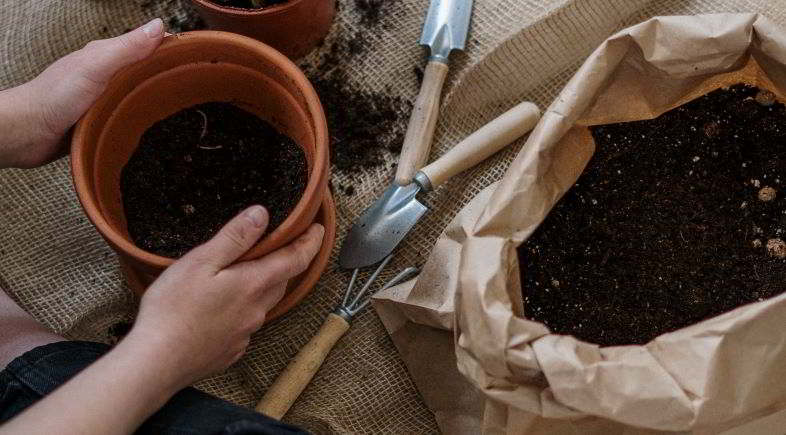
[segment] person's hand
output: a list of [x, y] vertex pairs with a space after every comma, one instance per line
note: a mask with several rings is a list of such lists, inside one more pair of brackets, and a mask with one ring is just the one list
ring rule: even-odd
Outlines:
[[96, 100], [103, 91], [110, 78], [120, 69], [145, 58], [159, 46], [164, 36], [163, 22], [158, 18], [135, 30], [115, 38], [92, 41], [83, 48], [62, 58], [54, 63], [33, 80], [17, 87], [0, 91], [0, 168], [9, 167], [31, 168], [45, 164], [66, 154], [67, 146], [62, 140], [68, 131]]
[[268, 214], [262, 206], [255, 206], [246, 210], [232, 220], [211, 240], [189, 252], [165, 271], [147, 290], [142, 299], [136, 323], [125, 340], [147, 349], [139, 354], [150, 354], [150, 348], [157, 348], [162, 375], [178, 378], [183, 386], [225, 369], [244, 354], [252, 333], [258, 330], [265, 320], [267, 312], [283, 297], [288, 280], [305, 271], [320, 248], [325, 228], [315, 223], [300, 237], [292, 243], [259, 259], [232, 264], [257, 242], [268, 224]]
[[158, 410], [178, 391], [197, 380], [227, 367], [243, 354], [251, 335], [263, 322], [267, 312], [283, 295], [286, 281], [305, 270], [319, 249], [324, 230], [316, 223], [293, 243], [257, 260], [232, 264], [258, 240], [268, 223], [268, 213], [258, 205], [246, 210], [227, 224], [213, 239], [191, 251], [165, 271], [143, 296], [136, 324], [118, 345], [67, 382], [0, 428], [0, 432], [14, 434], [41, 433], [66, 433], [82, 434], [132, 433], [151, 415]]

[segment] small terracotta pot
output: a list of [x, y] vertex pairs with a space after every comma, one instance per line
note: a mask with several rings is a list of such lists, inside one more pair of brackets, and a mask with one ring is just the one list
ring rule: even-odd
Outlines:
[[[145, 251], [135, 245], [128, 234], [120, 189], [120, 175], [146, 129], [156, 122], [193, 105], [214, 101], [228, 101], [262, 117], [303, 147], [308, 164], [309, 176], [303, 196], [285, 221], [244, 255], [241, 260], [257, 258], [291, 242], [308, 228], [322, 209], [321, 219], [326, 227], [326, 241], [332, 245], [335, 234], [335, 212], [332, 200], [326, 199], [329, 167], [328, 136], [324, 113], [315, 91], [302, 72], [285, 56], [261, 42], [236, 34], [213, 31], [198, 31], [167, 37], [159, 48], [149, 58], [122, 71], [113, 77], [106, 90], [77, 125], [72, 140], [71, 159], [74, 182], [78, 197], [88, 217], [107, 241], [120, 254], [125, 268], [134, 270], [137, 279], [128, 279], [134, 291], [141, 294], [150, 282], [175, 260]], [[317, 260], [311, 267], [320, 266], [319, 275], [327, 263], [325, 258], [321, 265]]]
[[327, 35], [336, 12], [336, 0], [290, 0], [282, 4], [255, 10], [221, 6], [209, 0], [190, 0], [211, 29], [234, 32], [257, 39], [274, 47], [293, 59], [299, 58], [311, 51]]

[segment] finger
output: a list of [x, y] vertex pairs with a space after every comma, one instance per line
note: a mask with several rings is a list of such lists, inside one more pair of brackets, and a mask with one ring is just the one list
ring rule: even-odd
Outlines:
[[246, 338], [241, 345], [241, 348], [237, 350], [230, 360], [229, 365], [235, 364], [238, 361], [244, 356], [247, 351], [249, 346], [250, 346], [250, 337]]
[[88, 63], [84, 64], [83, 71], [94, 81], [101, 84], [105, 83], [120, 69], [146, 58], [160, 45], [164, 36], [164, 24], [160, 18], [156, 18], [151, 21], [130, 32], [112, 38], [90, 42], [81, 50], [75, 53], [77, 57], [91, 59]]
[[128, 33], [113, 38], [89, 42], [85, 47], [58, 60], [29, 83], [30, 96], [35, 106], [39, 108], [44, 126], [54, 135], [61, 135], [77, 121], [103, 91], [110, 78], [120, 69], [143, 59], [151, 54], [160, 44], [163, 39], [164, 27], [162, 20], [157, 18], [150, 22]]
[[268, 224], [269, 216], [264, 207], [256, 205], [243, 211], [229, 222], [209, 241], [193, 250], [184, 257], [212, 267], [216, 271], [223, 269], [233, 263], [253, 246], [263, 234]]
[[261, 290], [257, 300], [254, 303], [254, 308], [255, 314], [248, 317], [250, 322], [248, 326], [250, 335], [256, 332], [263, 326], [267, 318], [268, 313], [283, 297], [287, 289], [287, 283], [285, 282]]
[[267, 319], [268, 312], [281, 300], [286, 293], [288, 282], [283, 282], [261, 290], [261, 294], [257, 308], [257, 314], [253, 318], [251, 326], [251, 333], [258, 331], [263, 325]]
[[292, 243], [269, 254], [259, 259], [246, 262], [235, 266], [246, 276], [263, 278], [268, 283], [282, 283], [298, 275], [306, 270], [320, 249], [324, 233], [324, 227], [319, 224], [313, 224], [307, 231]]
[[[261, 298], [261, 307], [266, 313], [269, 311], [279, 303], [286, 293], [288, 282], [289, 281], [285, 281], [274, 286], [263, 290]], [[260, 325], [264, 322], [264, 318]]]

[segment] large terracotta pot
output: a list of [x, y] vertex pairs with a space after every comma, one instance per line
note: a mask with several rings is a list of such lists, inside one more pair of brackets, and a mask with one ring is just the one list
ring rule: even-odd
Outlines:
[[[289, 298], [294, 294], [302, 299], [326, 266], [328, 255], [335, 239], [335, 209], [327, 188], [329, 165], [328, 135], [324, 113], [315, 91], [301, 71], [285, 56], [265, 44], [240, 35], [214, 31], [198, 31], [167, 37], [162, 44], [149, 58], [118, 73], [110, 82], [107, 89], [77, 125], [72, 139], [71, 162], [76, 192], [88, 217], [107, 241], [120, 255], [132, 289], [139, 294], [174, 260], [142, 250], [133, 243], [127, 230], [120, 188], [120, 173], [136, 148], [143, 132], [156, 122], [188, 107], [211, 101], [229, 101], [261, 117], [295, 140], [304, 150], [308, 164], [309, 176], [303, 196], [286, 220], [244, 255], [241, 260], [257, 258], [289, 243], [305, 231], [317, 218], [327, 227], [323, 249], [306, 273], [292, 282]], [[281, 302], [291, 307], [295, 303], [290, 299]]]
[[211, 29], [234, 32], [257, 39], [274, 47], [293, 59], [301, 57], [309, 52], [323, 40], [328, 33], [336, 11], [336, 0], [290, 0], [281, 4], [254, 10], [223, 6], [217, 4], [209, 0], [190, 0]]

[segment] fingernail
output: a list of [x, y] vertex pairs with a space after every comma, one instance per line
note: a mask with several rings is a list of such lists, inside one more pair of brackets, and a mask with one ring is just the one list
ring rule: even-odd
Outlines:
[[150, 38], [156, 38], [160, 36], [163, 32], [163, 22], [160, 18], [156, 18], [142, 26], [142, 30], [145, 35]]
[[261, 227], [264, 223], [265, 211], [263, 207], [258, 205], [250, 208], [246, 213], [246, 217], [257, 227]]

